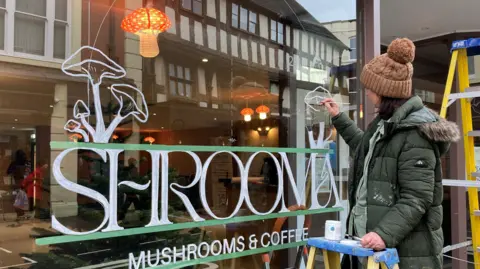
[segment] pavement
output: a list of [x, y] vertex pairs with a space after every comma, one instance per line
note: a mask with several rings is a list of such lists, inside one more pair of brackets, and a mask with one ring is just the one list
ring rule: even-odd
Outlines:
[[0, 269], [13, 268], [28, 268], [37, 262], [25, 256], [34, 252], [43, 252], [47, 253], [49, 251], [49, 247], [40, 247], [35, 244], [32, 232], [32, 230], [36, 227], [44, 229], [49, 229], [50, 225], [48, 222], [44, 222], [33, 220], [28, 220], [19, 222], [11, 221], [0, 223]]

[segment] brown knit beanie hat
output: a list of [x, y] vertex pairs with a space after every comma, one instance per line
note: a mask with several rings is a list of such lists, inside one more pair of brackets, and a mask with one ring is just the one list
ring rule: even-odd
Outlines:
[[413, 67], [411, 63], [413, 62], [415, 54], [415, 46], [412, 41], [406, 38], [393, 40], [388, 48], [387, 53], [377, 56], [364, 66], [360, 79], [366, 88], [374, 92], [380, 96], [395, 98], [407, 98], [411, 97], [412, 85]]

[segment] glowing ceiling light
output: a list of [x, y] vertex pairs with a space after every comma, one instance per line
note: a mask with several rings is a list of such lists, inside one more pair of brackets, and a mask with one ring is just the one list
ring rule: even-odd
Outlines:
[[252, 118], [252, 116], [254, 113], [253, 109], [247, 107], [247, 108], [242, 109], [240, 113], [240, 114], [244, 116], [244, 120], [247, 122], [250, 122]]
[[270, 110], [267, 106], [263, 105], [259, 106], [256, 110], [256, 111], [259, 115], [259, 117], [262, 121], [263, 120], [267, 118], [267, 114], [271, 111]]

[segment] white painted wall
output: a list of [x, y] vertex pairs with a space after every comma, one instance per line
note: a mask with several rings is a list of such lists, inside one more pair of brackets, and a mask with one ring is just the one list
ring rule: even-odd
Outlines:
[[204, 45], [203, 38], [203, 26], [201, 22], [195, 21], [194, 24], [194, 31], [195, 43], [199, 45]]
[[207, 33], [208, 43], [208, 47], [213, 50], [217, 50], [217, 34], [216, 27], [211, 25], [207, 25]]
[[268, 18], [264, 15], [260, 14], [259, 17], [259, 22], [260, 36], [266, 39], [269, 39], [269, 33]]
[[272, 68], [276, 68], [275, 61], [275, 49], [273, 48], [269, 48], [269, 66]]
[[227, 4], [226, 0], [219, 0], [220, 2], [220, 20], [222, 23], [226, 23], [227, 21]]
[[185, 40], [190, 41], [190, 31], [189, 18], [184, 16], [181, 16], [180, 19], [180, 32], [181, 38]]
[[238, 40], [237, 36], [233, 35], [229, 36], [231, 37], [231, 55], [235, 57], [239, 57], [238, 50]]
[[[356, 35], [356, 23], [355, 19], [350, 21], [336, 21], [322, 24], [333, 34], [343, 43], [348, 47], [350, 47], [350, 38]], [[348, 51], [344, 51], [342, 57], [342, 63], [349, 63], [357, 60], [350, 60], [350, 54]]]
[[248, 50], [249, 52], [248, 48], [248, 44], [247, 40], [242, 38], [240, 41], [241, 45], [241, 49], [242, 59], [247, 60], [249, 59]]
[[221, 41], [220, 44], [221, 48], [221, 52], [225, 53], [226, 55], [228, 52], [228, 47], [227, 49], [228, 44], [227, 39], [227, 35], [226, 31], [222, 30], [220, 30], [220, 37]]
[[252, 41], [251, 43], [252, 51], [252, 62], [254, 63], [258, 63], [258, 45], [257, 43]]
[[207, 16], [214, 18], [216, 18], [216, 9], [215, 0], [207, 0]]
[[155, 68], [156, 84], [164, 86], [166, 85], [166, 77], [165, 62], [162, 56], [157, 56], [157, 57], [155, 60]]
[[260, 45], [260, 49], [261, 63], [262, 65], [266, 65], [267, 64], [266, 59], [266, 49], [265, 45], [261, 44]]
[[166, 14], [169, 18], [173, 18], [170, 20], [171, 22], [171, 27], [166, 31], [169, 33], [176, 34], [176, 20], [174, 18], [176, 18], [175, 14], [175, 10], [172, 8], [167, 6], [165, 9]]
[[205, 95], [206, 95], [206, 86], [205, 71], [203, 68], [199, 68], [197, 69], [198, 79], [198, 90], [200, 94]]

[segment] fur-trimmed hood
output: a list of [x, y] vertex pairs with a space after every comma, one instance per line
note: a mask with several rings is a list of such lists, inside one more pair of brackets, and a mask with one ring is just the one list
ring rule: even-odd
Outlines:
[[439, 145], [441, 151], [446, 151], [449, 147], [450, 143], [459, 141], [461, 137], [459, 128], [456, 123], [443, 119], [434, 111], [424, 106], [422, 100], [417, 96], [413, 97], [397, 110], [392, 118], [392, 121], [396, 122], [396, 129], [417, 127], [424, 136], [429, 140]]

